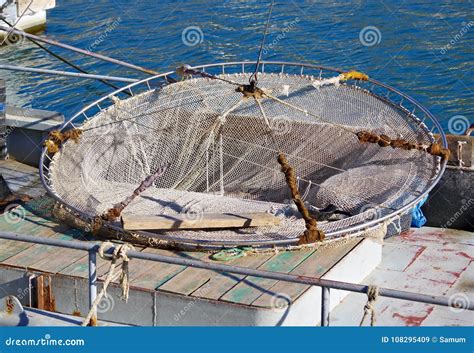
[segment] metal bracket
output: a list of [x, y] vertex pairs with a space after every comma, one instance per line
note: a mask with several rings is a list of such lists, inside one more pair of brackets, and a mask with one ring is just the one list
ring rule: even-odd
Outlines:
[[467, 144], [467, 141], [457, 141], [457, 153], [458, 165], [459, 167], [463, 167], [466, 163], [463, 160], [462, 152], [463, 146], [463, 145]]

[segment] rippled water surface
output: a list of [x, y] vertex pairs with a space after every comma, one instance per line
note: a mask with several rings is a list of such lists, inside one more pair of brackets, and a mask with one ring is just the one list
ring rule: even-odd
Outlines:
[[[347, 69], [358, 69], [411, 95], [429, 108], [446, 128], [452, 116], [462, 115], [474, 123], [474, 21], [472, 2], [362, 1], [349, 2], [337, 1], [276, 1], [267, 42], [264, 59], [305, 62]], [[57, 0], [57, 7], [49, 11], [46, 35], [61, 41], [160, 71], [172, 69], [184, 63], [197, 64], [214, 62], [255, 59], [266, 19], [268, 2], [256, 1], [156, 1], [97, 0], [93, 1]], [[95, 81], [0, 71], [0, 76], [8, 80], [8, 102], [36, 108], [57, 110], [69, 117], [88, 103], [111, 91], [107, 86]], [[27, 42], [0, 48], [0, 63], [64, 70], [73, 70]], [[130, 77], [146, 77], [144, 74], [54, 48], [55, 51], [91, 72]], [[199, 27], [203, 34], [202, 42], [193, 46], [186, 45], [182, 38], [183, 30], [191, 26]], [[190, 45], [195, 38], [189, 36]]]

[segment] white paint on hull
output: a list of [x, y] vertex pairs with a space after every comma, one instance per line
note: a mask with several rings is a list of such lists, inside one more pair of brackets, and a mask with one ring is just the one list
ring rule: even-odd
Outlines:
[[[3, 15], [9, 23], [15, 23], [17, 29], [29, 32], [34, 31], [45, 26], [47, 17], [46, 10], [55, 7], [55, 0], [35, 0], [32, 4], [30, 1], [20, 0], [0, 0], [0, 15]], [[3, 42], [5, 36], [3, 32], [0, 32], [0, 38]], [[2, 22], [0, 25], [4, 25]]]

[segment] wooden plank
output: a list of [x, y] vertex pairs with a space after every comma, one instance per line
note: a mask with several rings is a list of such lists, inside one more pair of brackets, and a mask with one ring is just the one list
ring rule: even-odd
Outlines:
[[[34, 244], [33, 246], [3, 261], [3, 263], [12, 266], [35, 269], [46, 271], [55, 270], [55, 264], [62, 269], [79, 257], [84, 256], [84, 252], [71, 249], [63, 249], [53, 246], [48, 246], [40, 244]], [[63, 232], [56, 232], [51, 229], [47, 229], [42, 235], [42, 236], [55, 239], [68, 240], [86, 239], [81, 231], [72, 229], [68, 229], [64, 226]]]
[[[70, 227], [51, 222], [38, 216], [29, 214], [25, 209], [20, 206], [15, 211], [19, 218], [12, 218], [12, 214], [3, 214], [0, 218], [0, 230], [47, 237], [59, 231], [64, 231]], [[33, 246], [33, 244], [29, 243], [7, 240], [0, 239], [0, 261], [3, 261]]]
[[[344, 244], [330, 248], [321, 249], [316, 251], [309, 257], [290, 272], [292, 274], [320, 278], [329, 271], [333, 267], [363, 240], [359, 238], [350, 240]], [[311, 286], [306, 285], [279, 281], [266, 292], [261, 294], [257, 299], [252, 302], [251, 306], [266, 307], [270, 307], [274, 306], [275, 300], [280, 297], [289, 298], [293, 302]]]
[[188, 295], [208, 281], [212, 275], [212, 271], [201, 269], [190, 268], [188, 267], [168, 281], [161, 285], [157, 289], [175, 293], [184, 295]]
[[[84, 254], [84, 256], [68, 266], [62, 269], [62, 270], [58, 272], [65, 275], [86, 278], [88, 277], [88, 258], [87, 254]], [[101, 259], [100, 257], [97, 257], [97, 267], [106, 263], [106, 261]]]
[[[130, 282], [138, 278], [147, 273], [152, 273], [157, 263], [153, 261], [144, 260], [138, 259], [132, 259], [129, 264], [129, 274]], [[145, 248], [142, 252], [146, 253], [157, 254], [167, 256], [177, 256], [178, 252], [164, 249], [150, 248]]]
[[[131, 285], [136, 287], [154, 290], [162, 285], [186, 268], [186, 266], [175, 265], [171, 264], [161, 263], [154, 262], [154, 266], [150, 267], [147, 272], [131, 280]], [[209, 255], [208, 253], [202, 252], [180, 252], [176, 253], [176, 257], [177, 256], [200, 260]], [[148, 252], [152, 252], [159, 251], [159, 249], [148, 248], [143, 251]]]
[[[66, 267], [62, 268], [59, 272], [61, 274], [78, 277], [84, 278], [88, 278], [88, 257], [87, 253], [83, 252], [83, 256], [76, 260], [75, 262], [71, 263]], [[97, 272], [97, 278], [100, 278], [105, 275], [108, 271], [110, 265], [110, 261], [101, 258], [97, 256], [96, 266]]]
[[[88, 253], [82, 251], [83, 256], [79, 258], [74, 262], [63, 268], [59, 272], [60, 274], [84, 278], [88, 278]], [[110, 261], [103, 259], [99, 256], [97, 256], [96, 267], [97, 278], [102, 279], [100, 278], [104, 276], [108, 273], [110, 265]], [[136, 247], [135, 250], [139, 251], [143, 250], [143, 248]], [[117, 266], [121, 266], [121, 261], [117, 261]]]
[[[269, 279], [255, 277], [246, 277], [221, 297], [220, 300], [243, 304], [250, 304], [262, 294], [275, 284], [277, 281]], [[285, 251], [276, 255], [267, 262], [258, 268], [267, 271], [272, 271], [286, 273], [290, 272], [313, 253], [314, 249], [306, 250], [290, 251]]]
[[[45, 252], [46, 256], [34, 263], [29, 268], [51, 273], [58, 273], [76, 261], [88, 255], [83, 251], [71, 249], [62, 249], [53, 247], [52, 249], [47, 249]], [[91, 235], [85, 234], [81, 231], [77, 229], [70, 229], [62, 233], [58, 233], [53, 237], [64, 240], [77, 240], [90, 241], [93, 239]]]
[[121, 219], [124, 230], [159, 230], [182, 229], [199, 229], [222, 228], [238, 228], [279, 225], [280, 219], [268, 213], [262, 212], [257, 213], [246, 213], [238, 214], [234, 213], [208, 214], [203, 214], [196, 219], [192, 219], [187, 215], [167, 215], [145, 216], [130, 214], [124, 214]]
[[[202, 286], [208, 283], [211, 279], [220, 275], [217, 271], [188, 267], [158, 288], [160, 290], [165, 290], [171, 292], [185, 295], [189, 295], [200, 288]], [[273, 254], [269, 255], [255, 256], [248, 256], [237, 258], [232, 261], [226, 262], [226, 264], [249, 267], [253, 268], [260, 265], [273, 256]], [[240, 279], [245, 276], [235, 276], [227, 273], [227, 278], [230, 278], [233, 285], [227, 282], [227, 289], [230, 289]], [[210, 259], [206, 259], [204, 260], [210, 263], [223, 263], [218, 261], [214, 261]], [[211, 290], [211, 288], [201, 290], [201, 294], [205, 294], [206, 290]], [[226, 278], [224, 275], [220, 277]]]
[[0, 263], [5, 260], [28, 248], [33, 246], [33, 244], [14, 241], [0, 240]]
[[[209, 279], [201, 286], [191, 293], [191, 296], [208, 299], [217, 300], [245, 277], [244, 275], [225, 273], [217, 273], [213, 272]], [[241, 257], [229, 263], [233, 265], [251, 268], [257, 268], [266, 262], [275, 255], [273, 254], [262, 254], [254, 256], [249, 256]], [[189, 268], [185, 271], [194, 270]]]
[[0, 161], [0, 169], [2, 176], [7, 184], [9, 189], [16, 194], [25, 194], [31, 197], [36, 198], [43, 196], [46, 192], [41, 183], [38, 173], [38, 169], [13, 160], [9, 160], [5, 161]]

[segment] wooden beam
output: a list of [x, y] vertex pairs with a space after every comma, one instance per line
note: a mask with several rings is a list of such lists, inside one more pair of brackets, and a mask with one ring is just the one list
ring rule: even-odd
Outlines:
[[212, 214], [202, 214], [192, 219], [187, 214], [171, 215], [163, 215], [143, 216], [131, 214], [123, 214], [121, 219], [124, 230], [162, 230], [185, 229], [199, 229], [222, 228], [240, 228], [264, 226], [274, 226], [279, 224], [280, 219], [268, 213], [261, 212], [255, 213], [240, 214], [234, 213]]

